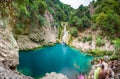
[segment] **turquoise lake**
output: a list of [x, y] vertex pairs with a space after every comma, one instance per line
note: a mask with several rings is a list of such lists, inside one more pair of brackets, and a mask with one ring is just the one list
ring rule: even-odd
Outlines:
[[28, 51], [20, 51], [19, 56], [19, 65], [17, 67], [18, 71], [26, 75], [31, 76], [36, 79], [43, 77], [46, 73], [54, 72], [61, 73], [65, 75], [70, 79], [76, 79], [76, 75], [80, 73], [88, 74], [87, 73], [89, 72], [91, 65], [91, 63], [90, 65], [92, 58], [93, 60], [93, 57], [88, 55], [84, 53], [82, 53], [78, 50], [74, 48], [72, 48], [66, 45], [57, 44], [53, 46], [50, 46], [42, 48], [36, 50]]

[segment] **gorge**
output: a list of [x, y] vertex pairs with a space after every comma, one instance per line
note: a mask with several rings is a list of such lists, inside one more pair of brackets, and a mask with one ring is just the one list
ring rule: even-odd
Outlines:
[[[120, 61], [120, 33], [119, 28], [120, 30], [120, 0], [99, 0], [93, 1], [87, 6], [80, 5], [78, 9], [74, 9], [69, 5], [63, 3], [58, 0], [22, 0], [24, 1], [18, 0], [1, 0], [0, 3], [0, 79], [33, 79], [33, 78], [37, 79], [43, 77], [43, 79], [50, 79], [49, 75], [50, 76], [56, 75], [56, 79], [62, 79], [57, 77], [59, 75], [66, 79], [76, 79], [76, 75], [80, 73], [88, 74], [91, 68], [91, 61], [95, 62], [99, 60], [94, 58], [104, 58], [104, 56], [108, 56], [110, 60], [114, 60], [117, 61], [115, 65], [115, 74], [120, 73], [119, 67], [120, 67], [119, 61]], [[49, 76], [47, 78], [42, 76]]]

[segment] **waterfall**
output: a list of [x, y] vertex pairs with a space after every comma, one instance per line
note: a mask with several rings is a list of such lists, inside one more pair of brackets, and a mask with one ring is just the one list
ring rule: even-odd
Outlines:
[[66, 35], [67, 37], [68, 31], [66, 30], [66, 26], [64, 26], [64, 34], [62, 40], [62, 44], [66, 44], [65, 41]]

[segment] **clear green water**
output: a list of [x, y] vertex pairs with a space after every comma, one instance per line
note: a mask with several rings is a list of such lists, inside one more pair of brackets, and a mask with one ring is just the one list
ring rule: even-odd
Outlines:
[[19, 64], [17, 68], [19, 72], [22, 72], [23, 74], [31, 76], [35, 78], [35, 79], [39, 78], [43, 76], [47, 73], [52, 72], [62, 73], [68, 76], [69, 78], [70, 79], [77, 79], [75, 78], [76, 74], [80, 73], [84, 73], [86, 74], [88, 73], [91, 66], [90, 61], [94, 58], [90, 56], [82, 53], [76, 49], [70, 47], [65, 45], [58, 44], [56, 45], [47, 47], [36, 50], [28, 51], [20, 51], [19, 56]]

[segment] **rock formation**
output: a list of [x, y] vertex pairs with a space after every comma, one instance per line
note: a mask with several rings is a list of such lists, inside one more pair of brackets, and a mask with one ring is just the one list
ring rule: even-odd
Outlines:
[[45, 77], [41, 78], [42, 79], [68, 79], [66, 76], [60, 73], [56, 74], [58, 73], [52, 72], [51, 73], [47, 73]]
[[28, 35], [17, 35], [17, 42], [20, 49], [21, 50], [31, 49], [34, 48], [39, 47], [43, 45], [46, 45], [56, 43], [56, 27], [52, 25], [53, 20], [53, 16], [48, 12], [50, 11], [46, 11], [45, 15], [44, 13], [44, 18], [46, 18], [46, 22], [44, 26], [38, 26], [32, 29]]
[[0, 62], [4, 62], [5, 65], [9, 67], [10, 66], [19, 64], [18, 63], [18, 51], [19, 49], [16, 41], [13, 36], [12, 32], [8, 31], [10, 30], [4, 29], [1, 27], [0, 28], [0, 53], [1, 51], [0, 56]]
[[3, 25], [5, 24], [4, 22], [0, 20], [0, 79], [32, 79], [31, 77], [27, 77], [19, 74], [18, 73], [16, 70], [16, 66], [17, 66], [19, 62], [18, 61], [19, 57], [18, 54], [19, 48], [16, 41], [13, 36], [12, 32], [11, 28], [12, 29], [9, 25], [8, 23], [8, 26]]

